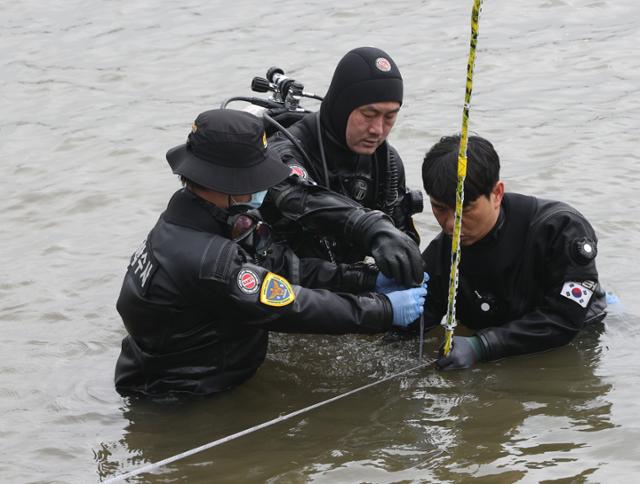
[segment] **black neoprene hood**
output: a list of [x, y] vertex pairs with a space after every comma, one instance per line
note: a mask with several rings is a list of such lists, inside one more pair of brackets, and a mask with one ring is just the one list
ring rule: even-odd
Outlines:
[[320, 114], [322, 125], [341, 143], [346, 146], [345, 136], [347, 121], [352, 111], [360, 106], [381, 102], [397, 102], [402, 104], [403, 96], [403, 82], [402, 77], [395, 63], [388, 54], [380, 49], [372, 47], [360, 47], [350, 51], [341, 59], [336, 68], [329, 88], [321, 105]]

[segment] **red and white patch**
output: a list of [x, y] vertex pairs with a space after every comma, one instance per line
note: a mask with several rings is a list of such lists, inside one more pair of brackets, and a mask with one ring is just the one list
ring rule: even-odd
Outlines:
[[391, 70], [391, 66], [390, 61], [383, 57], [378, 57], [375, 62], [375, 66], [381, 71], [384, 72], [388, 72]]
[[293, 175], [297, 176], [303, 180], [305, 180], [308, 178], [308, 174], [306, 170], [301, 165], [295, 164], [291, 164], [290, 166], [289, 164], [290, 170], [290, 176]]
[[237, 280], [237, 284], [239, 288], [243, 293], [248, 294], [254, 294], [258, 292], [260, 285], [260, 280], [257, 274], [252, 271], [247, 269], [243, 269], [238, 273]]
[[569, 281], [564, 283], [560, 294], [568, 299], [573, 301], [577, 303], [584, 308], [586, 308], [589, 302], [592, 295], [593, 295], [593, 291], [582, 284], [577, 282]]

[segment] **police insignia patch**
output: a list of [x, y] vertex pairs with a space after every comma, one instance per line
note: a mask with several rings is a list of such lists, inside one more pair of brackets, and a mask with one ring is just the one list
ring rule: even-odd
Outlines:
[[594, 292], [583, 285], [577, 282], [568, 281], [564, 283], [560, 294], [568, 299], [573, 301], [577, 303], [584, 308], [586, 308], [593, 293]]
[[308, 174], [306, 170], [301, 165], [297, 164], [291, 164], [289, 165], [290, 171], [290, 176], [293, 175], [297, 176], [303, 180], [305, 180], [308, 178]]
[[295, 300], [295, 295], [289, 282], [284, 278], [276, 274], [269, 272], [265, 277], [262, 286], [260, 296], [260, 302], [265, 305], [279, 307], [285, 306], [291, 303]]
[[243, 293], [248, 294], [254, 294], [258, 292], [260, 285], [260, 280], [258, 275], [253, 271], [246, 269], [244, 269], [239, 271], [236, 282], [239, 288]]

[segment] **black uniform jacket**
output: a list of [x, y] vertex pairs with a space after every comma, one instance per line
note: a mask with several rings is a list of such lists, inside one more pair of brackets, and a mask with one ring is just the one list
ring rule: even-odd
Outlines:
[[[567, 204], [510, 193], [503, 198], [500, 217], [493, 230], [480, 241], [470, 246], [463, 246], [459, 268], [459, 286], [456, 309], [457, 319], [468, 328], [474, 329], [484, 345], [488, 361], [506, 356], [540, 351], [567, 344], [586, 323], [604, 318], [606, 305], [604, 294], [600, 287], [595, 262], [597, 240], [593, 228], [581, 214]], [[451, 257], [451, 238], [441, 233], [423, 252], [426, 270], [430, 274], [429, 291], [425, 308], [425, 325], [430, 326], [439, 324], [446, 313]]]
[[[352, 200], [365, 208], [382, 211], [391, 217], [395, 226], [406, 233], [419, 243], [419, 237], [414, 227], [405, 198], [406, 192], [404, 166], [396, 150], [385, 141], [373, 155], [359, 155], [340, 145], [327, 131], [322, 128], [322, 140], [327, 164], [328, 184], [326, 182], [319, 141], [319, 113], [310, 113], [289, 128], [289, 132], [297, 139], [309, 158], [308, 160], [289, 139], [280, 133], [270, 139], [270, 145], [290, 167], [293, 173], [306, 180], [323, 186]], [[354, 262], [363, 259], [366, 254], [360, 247], [355, 247], [350, 239], [341, 234], [335, 237], [320, 239], [310, 231], [292, 221], [290, 215], [288, 220], [283, 220], [278, 226], [278, 231], [286, 234], [286, 239], [298, 255], [319, 257], [340, 262]], [[294, 202], [279, 201], [278, 208], [285, 212], [305, 211], [305, 207], [294, 206]]]
[[[184, 189], [174, 194], [166, 210], [141, 246], [132, 256], [116, 306], [128, 332], [123, 342], [115, 373], [116, 388], [121, 394], [137, 393], [156, 395], [169, 393], [207, 394], [224, 390], [236, 385], [252, 376], [266, 357], [268, 330], [288, 332], [337, 334], [355, 332], [369, 333], [385, 331], [391, 325], [392, 309], [387, 297], [366, 292], [373, 288], [377, 271], [369, 267], [339, 266], [318, 259], [299, 259], [286, 247], [275, 245], [259, 266], [246, 251], [229, 239], [226, 213]], [[332, 292], [326, 289], [364, 293], [360, 295]]]

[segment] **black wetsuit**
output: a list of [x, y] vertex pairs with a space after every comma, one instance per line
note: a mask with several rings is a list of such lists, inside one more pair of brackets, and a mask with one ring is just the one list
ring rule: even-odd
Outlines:
[[[480, 241], [470, 246], [463, 246], [459, 270], [459, 285], [456, 310], [457, 319], [467, 327], [475, 330], [484, 347], [486, 361], [508, 356], [540, 351], [567, 344], [585, 324], [602, 319], [606, 313], [605, 295], [599, 284], [595, 261], [597, 239], [593, 229], [587, 220], [577, 211], [564, 203], [539, 199], [533, 197], [510, 193], [504, 197], [499, 218], [491, 232]], [[439, 324], [446, 311], [450, 268], [451, 238], [442, 233], [424, 250], [423, 257], [430, 280], [424, 318], [427, 327]]]
[[226, 213], [184, 189], [175, 193], [166, 210], [141, 246], [132, 256], [117, 304], [117, 308], [129, 333], [122, 342], [122, 350], [116, 366], [115, 381], [117, 390], [123, 394], [161, 395], [168, 393], [207, 394], [231, 388], [252, 376], [265, 359], [269, 330], [302, 333], [325, 333], [330, 334], [383, 332], [391, 326], [392, 308], [386, 296], [369, 293], [374, 287], [377, 271], [370, 266], [335, 265], [318, 259], [299, 259], [286, 247], [274, 244], [267, 256], [259, 260], [230, 239]]
[[[282, 133], [270, 138], [270, 145], [292, 169], [292, 173], [311, 183], [316, 183], [349, 198], [365, 208], [380, 211], [391, 217], [395, 226], [407, 234], [418, 244], [419, 238], [411, 217], [411, 208], [405, 199], [406, 192], [404, 168], [401, 160], [395, 149], [385, 141], [373, 155], [359, 155], [342, 146], [326, 129], [321, 128], [322, 134], [318, 134], [320, 113], [311, 113], [289, 128], [290, 133], [299, 141], [308, 159]], [[318, 257], [339, 262], [353, 262], [361, 260], [368, 254], [359, 247], [355, 246], [352, 239], [342, 234], [332, 237], [320, 237], [291, 220], [283, 220], [275, 224], [276, 228], [284, 237], [298, 255]], [[283, 211], [304, 213], [306, 206], [295, 207], [288, 202], [280, 202], [278, 208]], [[327, 168], [326, 177], [319, 141], [320, 136], [322, 140]]]

